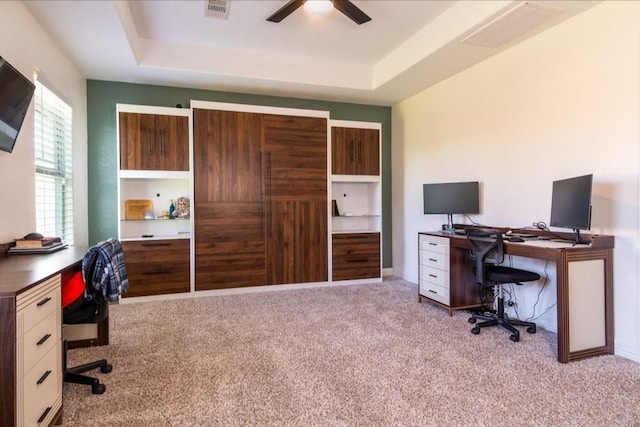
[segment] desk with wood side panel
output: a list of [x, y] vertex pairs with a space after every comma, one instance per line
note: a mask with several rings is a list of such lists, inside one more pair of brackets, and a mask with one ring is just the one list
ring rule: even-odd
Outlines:
[[81, 268], [81, 261], [88, 248], [74, 246], [49, 254], [38, 254], [0, 256], [0, 426], [31, 425], [46, 425], [62, 422], [62, 322], [61, 287], [67, 277]]
[[[555, 263], [557, 282], [557, 313], [558, 361], [563, 363], [599, 355], [613, 354], [614, 346], [613, 289], [613, 259], [614, 237], [601, 235], [585, 235], [581, 238], [591, 243], [587, 245], [577, 245], [545, 240], [527, 240], [523, 242], [505, 242], [505, 254], [515, 256], [549, 261]], [[419, 233], [419, 239], [437, 238], [444, 239], [448, 242], [449, 275], [448, 284], [452, 294], [458, 289], [471, 289], [478, 286], [472, 273], [472, 263], [469, 257], [466, 236], [437, 231]], [[478, 300], [466, 306], [450, 307], [422, 293], [421, 296], [450, 309], [460, 309], [479, 304]], [[542, 231], [532, 231], [533, 234], [544, 235]], [[503, 231], [507, 229], [492, 227]]]

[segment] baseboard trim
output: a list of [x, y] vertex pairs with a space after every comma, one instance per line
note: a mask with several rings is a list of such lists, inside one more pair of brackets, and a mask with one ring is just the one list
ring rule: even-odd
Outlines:
[[271, 285], [233, 288], [210, 290], [188, 292], [182, 293], [120, 298], [119, 304], [127, 304], [143, 302], [148, 302], [179, 299], [196, 298], [210, 296], [215, 296], [234, 295], [266, 292], [281, 291], [338, 286], [365, 284], [377, 284], [382, 282], [382, 278], [376, 278], [372, 279], [358, 279], [354, 280], [301, 283], [280, 285]]

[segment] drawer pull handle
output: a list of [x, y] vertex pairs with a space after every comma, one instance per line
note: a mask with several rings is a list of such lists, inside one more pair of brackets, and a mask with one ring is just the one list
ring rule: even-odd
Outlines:
[[39, 424], [43, 422], [46, 418], [49, 412], [51, 411], [52, 407], [47, 407], [47, 408], [40, 417], [37, 422]]
[[37, 382], [37, 385], [39, 385], [43, 383], [52, 372], [51, 370], [47, 370], [40, 378]]
[[429, 274], [429, 276], [433, 278], [437, 278], [438, 276], [433, 274]]
[[428, 292], [432, 293], [437, 294], [437, 292], [433, 290], [428, 290]]
[[432, 246], [437, 246], [437, 244], [435, 243], [429, 242], [428, 244]]
[[48, 297], [46, 298], [36, 304], [38, 305], [36, 306], [40, 307], [44, 305], [49, 302], [52, 298], [50, 297]]
[[157, 269], [159, 270], [153, 271], [143, 272], [142, 275], [162, 275], [171, 273], [171, 270], [161, 269]]
[[45, 336], [40, 339], [37, 343], [38, 347], [39, 346], [45, 343], [51, 336], [51, 334], [46, 334]]
[[145, 243], [141, 245], [145, 247], [154, 247], [167, 246], [171, 246], [171, 243]]
[[437, 259], [429, 258], [429, 261], [436, 262], [437, 262]]

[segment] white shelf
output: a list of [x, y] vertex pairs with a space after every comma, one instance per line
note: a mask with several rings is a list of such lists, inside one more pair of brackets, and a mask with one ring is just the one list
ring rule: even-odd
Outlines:
[[187, 171], [168, 171], [146, 170], [120, 170], [120, 179], [162, 179], [164, 180], [169, 179], [190, 179], [190, 173]]
[[331, 175], [331, 182], [343, 182], [347, 183], [350, 182], [373, 183], [377, 183], [381, 182], [381, 175]]

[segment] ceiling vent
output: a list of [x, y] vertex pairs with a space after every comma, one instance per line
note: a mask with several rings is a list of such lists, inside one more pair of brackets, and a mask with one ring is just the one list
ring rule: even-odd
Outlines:
[[531, 2], [523, 2], [483, 26], [460, 41], [463, 43], [492, 48], [497, 47], [514, 39], [524, 34], [553, 17], [565, 11], [564, 9], [557, 8]]
[[220, 19], [228, 20], [230, 5], [231, 0], [207, 0], [206, 7], [205, 16], [213, 18]]

